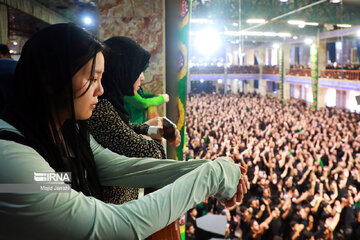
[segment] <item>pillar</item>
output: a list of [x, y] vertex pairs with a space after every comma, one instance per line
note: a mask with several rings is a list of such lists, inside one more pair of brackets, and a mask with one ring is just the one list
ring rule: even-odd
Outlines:
[[0, 4], [0, 27], [1, 31], [0, 38], [0, 43], [8, 45], [8, 19], [7, 6], [3, 4]]
[[284, 100], [286, 100], [290, 99], [290, 83], [286, 82], [284, 82]]
[[318, 45], [314, 44], [310, 46], [310, 60], [311, 74], [312, 86], [313, 100], [313, 104], [312, 106], [316, 111], [318, 107], [318, 64]]
[[260, 95], [265, 96], [266, 94], [266, 84], [267, 86], [266, 80], [261, 80], [263, 79], [259, 80], [259, 89]]
[[232, 79], [231, 82], [231, 91], [233, 94], [237, 94], [238, 92], [238, 79]]
[[280, 98], [282, 99], [283, 105], [284, 103], [284, 76], [285, 78], [284, 69], [284, 52], [282, 47], [280, 50], [279, 48], [279, 80], [280, 80], [279, 84]]
[[318, 87], [317, 100], [318, 101], [317, 105], [317, 109], [319, 109], [325, 107], [325, 100], [326, 92], [326, 88]]

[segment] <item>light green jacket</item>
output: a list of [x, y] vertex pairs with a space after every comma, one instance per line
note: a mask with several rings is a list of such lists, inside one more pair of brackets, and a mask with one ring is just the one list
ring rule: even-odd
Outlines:
[[[74, 190], [68, 193], [0, 193], [0, 239], [102, 239], [143, 239], [172, 222], [189, 209], [209, 196], [214, 195], [220, 199], [229, 199], [235, 194], [241, 174], [238, 166], [224, 159], [218, 159], [214, 161], [202, 160], [195, 160], [186, 162], [145, 158], [130, 158], [122, 156], [100, 146], [95, 140], [91, 137], [91, 147], [93, 151], [98, 172], [102, 185], [118, 185], [136, 187], [153, 187], [162, 189], [147, 195], [140, 199], [129, 202], [122, 205], [107, 204], [92, 197], [88, 197]], [[6, 140], [0, 140], [0, 192], [2, 184], [40, 184], [34, 181], [34, 172], [50, 172], [54, 171], [42, 157], [33, 148]], [[0, 130], [8, 130], [18, 132], [13, 127], [0, 119]]]

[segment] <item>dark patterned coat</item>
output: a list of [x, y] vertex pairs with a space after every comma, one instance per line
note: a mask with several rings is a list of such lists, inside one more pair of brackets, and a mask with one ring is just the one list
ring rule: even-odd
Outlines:
[[[130, 123], [127, 125], [121, 118], [111, 103], [105, 99], [101, 99], [93, 112], [92, 116], [88, 122], [90, 132], [97, 142], [104, 147], [109, 149], [116, 153], [130, 157], [139, 157], [166, 158], [166, 155], [163, 146], [154, 140], [148, 140], [141, 136], [140, 134], [146, 135], [148, 130], [149, 126], [145, 124], [138, 124]], [[104, 201], [110, 203], [121, 204], [138, 198], [138, 188], [133, 188], [116, 186], [106, 187], [104, 185], [103, 189]]]

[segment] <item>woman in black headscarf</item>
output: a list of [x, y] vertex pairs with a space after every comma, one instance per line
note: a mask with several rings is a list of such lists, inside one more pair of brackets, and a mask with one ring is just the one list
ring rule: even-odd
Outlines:
[[[241, 196], [239, 180], [242, 176], [239, 167], [222, 158], [214, 161], [198, 160], [187, 162], [180, 162], [172, 160], [148, 158], [130, 158], [122, 156], [100, 146], [88, 133], [85, 120], [89, 118], [103, 92], [101, 79], [104, 68], [103, 45], [86, 31], [72, 24], [56, 24], [39, 31], [25, 45], [15, 72], [14, 88], [5, 111], [0, 120], [0, 233], [1, 239], [143, 239], [169, 224], [200, 201], [212, 195], [225, 199], [235, 199]], [[161, 189], [142, 198], [122, 205], [108, 204], [101, 201], [101, 187], [114, 185], [133, 187], [152, 187]], [[56, 184], [53, 190], [60, 188], [67, 191], [51, 191], [49, 174], [54, 176], [55, 172], [71, 172], [71, 188], [63, 185], [65, 178]], [[37, 177], [39, 172], [45, 174], [45, 179]], [[38, 182], [44, 180], [48, 182]]]
[[[115, 152], [130, 157], [151, 157], [161, 159], [166, 158], [165, 152], [162, 145], [156, 141], [146, 139], [141, 135], [150, 135], [151, 131], [155, 133], [161, 129], [161, 127], [151, 127], [147, 124], [138, 124], [129, 122], [130, 117], [124, 106], [124, 96], [134, 96], [138, 90], [143, 77], [143, 73], [149, 64], [150, 54], [132, 39], [125, 37], [113, 37], [105, 41], [109, 49], [105, 63], [105, 71], [103, 75], [103, 79], [104, 95], [101, 97], [98, 105], [89, 121], [89, 130], [97, 142]], [[134, 189], [121, 187], [104, 187], [104, 200], [113, 203], [120, 204], [137, 198], [138, 194], [138, 189]], [[156, 137], [161, 137], [160, 132]], [[160, 121], [161, 117], [155, 120]], [[180, 140], [178, 132], [178, 140]]]

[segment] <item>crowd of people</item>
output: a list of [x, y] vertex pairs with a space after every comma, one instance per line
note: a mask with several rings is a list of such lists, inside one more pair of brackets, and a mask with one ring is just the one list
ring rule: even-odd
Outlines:
[[250, 187], [242, 202], [236, 207], [229, 209], [212, 197], [205, 200], [194, 209], [188, 212], [187, 239], [196, 239], [196, 219], [207, 214], [226, 214], [228, 222], [226, 238], [255, 239], [360, 239], [360, 129], [359, 125], [360, 115], [343, 109], [331, 108], [324, 108], [317, 111], [295, 99], [291, 99], [283, 105], [280, 99], [268, 96], [262, 96], [255, 94], [225, 95], [215, 94], [190, 94], [187, 103], [187, 144], [186, 159], [195, 159], [199, 158], [212, 159], [225, 155], [247, 166]]

